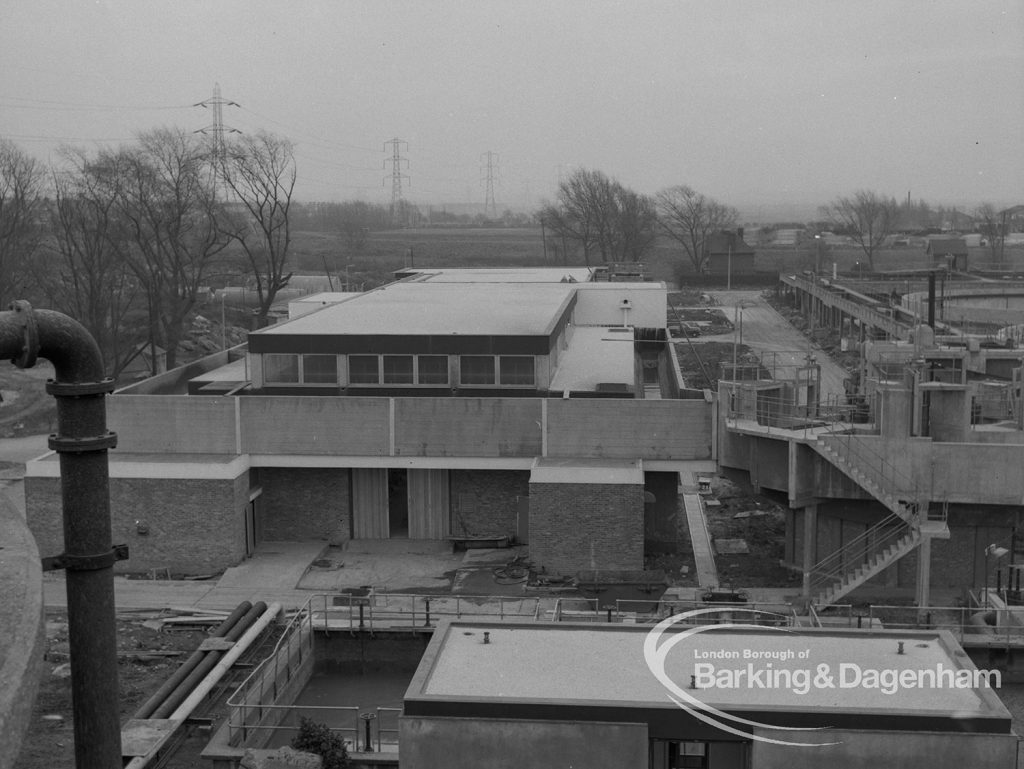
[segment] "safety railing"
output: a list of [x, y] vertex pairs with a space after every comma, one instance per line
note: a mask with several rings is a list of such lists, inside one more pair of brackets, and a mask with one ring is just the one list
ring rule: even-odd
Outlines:
[[517, 596], [428, 595], [405, 593], [393, 593], [383, 589], [370, 588], [363, 594], [316, 595], [312, 600], [314, 607], [314, 623], [317, 629], [325, 631], [370, 632], [392, 629], [432, 629], [440, 619], [470, 617], [478, 619], [536, 619], [542, 610], [540, 597]]
[[[687, 618], [687, 624], [701, 625], [735, 621], [749, 624], [782, 625], [799, 625], [792, 605], [768, 602], [681, 600], [677, 599], [656, 601], [617, 599], [613, 602], [603, 602], [596, 598], [558, 598], [551, 613], [552, 622], [622, 623], [627, 624], [653, 624], [670, 617], [698, 609], [715, 609], [715, 614], [705, 614]], [[760, 612], [765, 616], [758, 618], [748, 612]]]
[[397, 750], [399, 731], [399, 718], [403, 712], [402, 708], [378, 707], [376, 711], [376, 720], [377, 752], [383, 752], [386, 746]]
[[892, 461], [885, 449], [885, 442], [878, 440], [866, 440], [865, 436], [846, 429], [840, 429], [832, 422], [827, 433], [817, 437], [850, 471], [858, 471], [864, 477], [858, 482], [892, 510], [894, 504], [898, 506], [902, 517], [910, 523], [919, 523], [922, 511], [926, 520], [945, 521], [945, 506], [937, 506], [932, 510], [924, 494], [920, 491], [918, 483]]
[[270, 737], [267, 732], [296, 731], [300, 716], [329, 711], [334, 721], [340, 720], [342, 724], [331, 729], [350, 741], [356, 739], [358, 724], [358, 707], [301, 706], [277, 704], [285, 690], [302, 672], [304, 666], [312, 666], [314, 659], [314, 617], [311, 600], [292, 617], [273, 650], [227, 699], [229, 739], [231, 745], [249, 745], [254, 742], [265, 744]]
[[803, 432], [805, 438], [823, 432], [827, 427], [833, 432], [845, 432], [857, 425], [858, 429], [868, 429], [872, 410], [868, 399], [848, 397], [844, 395], [831, 394], [812, 404], [798, 403], [794, 393], [781, 396], [768, 395], [742, 382], [723, 382], [723, 406], [727, 420], [732, 420], [731, 427], [740, 427], [735, 420], [751, 420], [768, 432], [773, 428], [782, 430]]
[[901, 322], [879, 310], [845, 297], [839, 292], [817, 279], [812, 280], [798, 275], [782, 275], [779, 280], [801, 290], [850, 316], [877, 328], [894, 337], [905, 339], [909, 332], [909, 325]]
[[926, 607], [887, 605], [873, 605], [851, 612], [847, 618], [847, 627], [868, 628], [880, 626], [886, 629], [915, 630], [947, 630], [963, 646], [1024, 646], [1024, 615], [1019, 618], [1014, 610], [967, 606], [945, 607], [940, 606]]
[[811, 570], [811, 595], [817, 594], [840, 582], [856, 569], [863, 565], [868, 564], [871, 558], [880, 554], [893, 545], [902, 544], [904, 539], [912, 534], [914, 528], [895, 513], [888, 516], [814, 565]]

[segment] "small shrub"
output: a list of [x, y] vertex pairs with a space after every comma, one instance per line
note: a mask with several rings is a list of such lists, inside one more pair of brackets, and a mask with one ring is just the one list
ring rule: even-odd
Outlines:
[[327, 725], [319, 723], [305, 717], [301, 717], [299, 731], [291, 743], [291, 747], [297, 750], [316, 754], [322, 757], [323, 769], [344, 769], [349, 766], [349, 757], [344, 739], [331, 731]]

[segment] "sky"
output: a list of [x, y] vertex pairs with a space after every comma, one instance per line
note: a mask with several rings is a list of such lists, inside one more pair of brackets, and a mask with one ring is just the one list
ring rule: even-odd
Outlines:
[[390, 139], [400, 139], [402, 196], [416, 204], [438, 206], [485, 202], [488, 151], [497, 208], [531, 208], [554, 196], [559, 180], [576, 168], [598, 169], [644, 195], [682, 183], [739, 209], [752, 222], [816, 207], [860, 189], [947, 205], [1024, 204], [1024, 4], [1018, 0], [504, 0], [434, 0], [410, 3], [381, 0], [146, 0], [0, 0], [0, 135], [42, 161], [57, 162], [61, 143], [94, 150], [129, 143], [140, 132], [168, 125], [195, 131], [212, 126], [213, 110], [195, 105], [222, 89], [224, 127], [245, 132], [269, 131], [295, 142], [298, 200], [390, 202], [393, 185]]

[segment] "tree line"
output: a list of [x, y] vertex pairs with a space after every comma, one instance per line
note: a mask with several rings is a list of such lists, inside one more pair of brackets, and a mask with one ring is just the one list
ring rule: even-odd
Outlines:
[[287, 266], [292, 234], [290, 215], [296, 172], [292, 144], [270, 133], [249, 134], [228, 142], [209, 142], [177, 128], [163, 128], [140, 134], [132, 144], [91, 153], [78, 148], [62, 147], [59, 161], [49, 168], [7, 141], [0, 141], [0, 305], [5, 306], [14, 298], [27, 298], [71, 315], [80, 321], [98, 341], [108, 372], [115, 377], [144, 345], [163, 348], [168, 366], [173, 366], [191, 314], [211, 281], [242, 275], [254, 284], [259, 304], [257, 322], [264, 322], [276, 295], [289, 281]]
[[[665, 235], [678, 245], [695, 272], [703, 271], [706, 258], [706, 244], [714, 233], [735, 228], [739, 218], [738, 210], [684, 185], [665, 188], [652, 197], [636, 193], [598, 170], [578, 169], [560, 182], [554, 202], [546, 203], [536, 214], [543, 228], [552, 232], [556, 252], [565, 260], [570, 252], [581, 254], [587, 266], [594, 260], [605, 262], [638, 262], [652, 249], [659, 234]], [[999, 211], [990, 203], [983, 203], [969, 214], [942, 207], [934, 208], [923, 202], [900, 204], [893, 197], [869, 190], [859, 190], [848, 196], [840, 196], [819, 208], [821, 220], [811, 226], [819, 231], [830, 230], [850, 237], [863, 252], [872, 270], [879, 249], [894, 232], [925, 231], [937, 225], [947, 229], [967, 228], [981, 233], [987, 240], [994, 261], [1001, 261], [1005, 238], [1009, 230], [1008, 211]]]
[[739, 215], [737, 210], [683, 185], [666, 188], [652, 197], [639, 194], [598, 170], [577, 169], [560, 182], [555, 200], [544, 205], [537, 213], [537, 218], [545, 229], [551, 229], [556, 247], [566, 259], [570, 247], [582, 253], [585, 264], [590, 265], [593, 259], [603, 262], [638, 262], [653, 248], [659, 234], [665, 234], [679, 244], [695, 270], [700, 272], [705, 258], [704, 244], [714, 232], [734, 227]]

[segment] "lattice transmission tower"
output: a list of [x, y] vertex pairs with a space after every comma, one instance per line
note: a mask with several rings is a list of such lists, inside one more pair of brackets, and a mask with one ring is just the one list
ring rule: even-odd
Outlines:
[[213, 110], [213, 121], [210, 125], [194, 131], [211, 137], [211, 148], [213, 156], [219, 162], [223, 162], [226, 158], [226, 145], [224, 137], [225, 133], [242, 133], [236, 129], [225, 126], [223, 120], [223, 106], [230, 106], [240, 107], [240, 105], [232, 100], [224, 99], [221, 94], [219, 83], [215, 84], [212, 98], [192, 105]]
[[484, 212], [485, 217], [492, 219], [497, 219], [497, 211], [494, 192], [495, 182], [498, 177], [498, 172], [499, 154], [491, 151], [488, 151], [482, 154], [481, 159], [485, 164], [481, 168], [481, 172], [486, 185]]
[[[386, 152], [390, 146], [392, 155], [384, 160], [384, 169], [391, 165], [391, 205], [390, 212], [393, 219], [398, 216], [402, 208], [403, 196], [403, 179], [409, 183], [409, 176], [402, 173], [403, 163], [405, 168], [408, 168], [408, 159], [402, 157], [401, 150], [403, 144], [408, 150], [408, 143], [398, 138], [394, 138], [384, 143], [384, 151]], [[389, 178], [385, 175], [384, 182]]]

